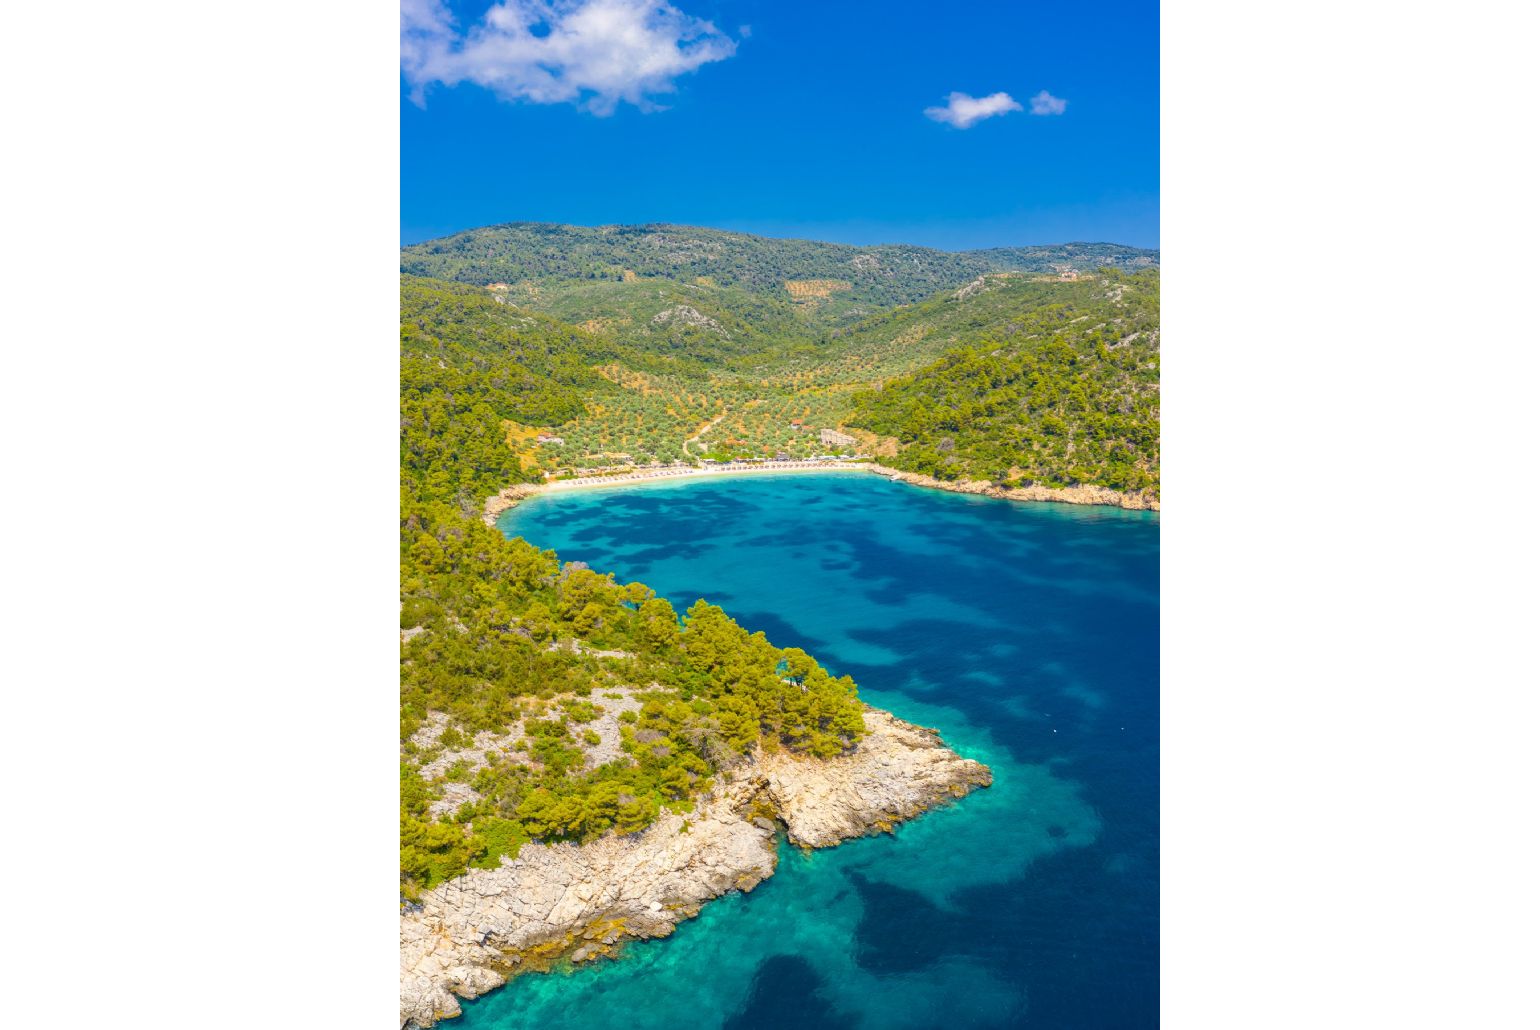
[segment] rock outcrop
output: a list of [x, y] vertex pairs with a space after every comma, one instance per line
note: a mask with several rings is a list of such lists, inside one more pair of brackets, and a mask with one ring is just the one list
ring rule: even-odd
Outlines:
[[701, 329], [718, 335], [725, 339], [731, 339], [730, 335], [720, 323], [688, 305], [675, 305], [656, 314], [651, 320], [651, 324], [665, 327], [679, 325]]
[[515, 972], [548, 968], [555, 961], [584, 962], [607, 956], [625, 939], [662, 937], [699, 911], [703, 903], [732, 890], [750, 890], [774, 872], [776, 826], [785, 825], [789, 841], [805, 847], [825, 847], [849, 838], [890, 830], [895, 824], [992, 781], [989, 768], [951, 752], [934, 731], [910, 725], [878, 709], [866, 709], [867, 734], [851, 754], [822, 761], [787, 753], [757, 754], [732, 771], [686, 816], [666, 813], [643, 832], [624, 836], [611, 834], [587, 844], [525, 845], [516, 858], [493, 870], [475, 870], [439, 886], [401, 914], [401, 1025], [423, 1029], [460, 1012], [457, 998], [471, 998], [497, 987]]
[[874, 464], [870, 469], [894, 480], [935, 489], [1014, 500], [1044, 501], [1090, 505], [1108, 505], [1133, 510], [1160, 510], [1160, 500], [1149, 492], [1122, 492], [1105, 487], [1090, 485], [1056, 488], [1036, 484], [1007, 489], [988, 481], [961, 480], [947, 481], [921, 474], [897, 470]]
[[854, 754], [816, 762], [783, 752], [761, 758], [757, 768], [764, 779], [766, 796], [773, 804], [792, 844], [819, 849], [847, 839], [890, 830], [893, 826], [951, 798], [961, 797], [977, 786], [990, 785], [991, 770], [978, 762], [962, 759], [944, 745], [936, 731], [907, 723], [882, 710], [868, 708], [864, 714], [868, 733]]
[[483, 519], [487, 525], [493, 525], [499, 515], [515, 506], [521, 501], [540, 492], [541, 486], [537, 484], [516, 484], [502, 489], [499, 493], [487, 498], [484, 505]]

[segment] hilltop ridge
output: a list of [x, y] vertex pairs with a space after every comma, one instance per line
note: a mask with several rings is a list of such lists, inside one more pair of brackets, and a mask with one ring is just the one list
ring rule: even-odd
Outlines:
[[[796, 300], [837, 320], [855, 310], [916, 302], [990, 272], [1015, 271], [1034, 273], [1105, 268], [1139, 269], [1159, 265], [1159, 251], [1107, 243], [1075, 243], [954, 251], [904, 244], [858, 245], [769, 237], [718, 229], [668, 224], [581, 226], [527, 222], [512, 222], [468, 230], [402, 248], [402, 270], [410, 274], [481, 285], [502, 282], [544, 286], [570, 280], [623, 283], [652, 279], [739, 290], [791, 304]], [[823, 296], [810, 298], [802, 283], [836, 284]]]

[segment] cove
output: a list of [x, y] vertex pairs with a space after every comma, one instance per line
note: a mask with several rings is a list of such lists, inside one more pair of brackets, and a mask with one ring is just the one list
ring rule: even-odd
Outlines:
[[804, 646], [834, 672], [855, 677], [867, 702], [941, 731], [950, 746], [993, 767], [995, 786], [899, 827], [896, 833], [807, 854], [782, 845], [778, 873], [749, 894], [719, 898], [666, 940], [630, 943], [621, 959], [548, 975], [528, 975], [464, 1006], [463, 1028], [726, 1027], [1138, 1027], [1158, 1024], [1158, 514], [1099, 507], [1010, 502], [920, 489], [870, 475], [762, 475], [543, 494], [502, 515], [501, 530], [625, 580], [642, 580], [683, 609], [702, 596], [781, 646]]

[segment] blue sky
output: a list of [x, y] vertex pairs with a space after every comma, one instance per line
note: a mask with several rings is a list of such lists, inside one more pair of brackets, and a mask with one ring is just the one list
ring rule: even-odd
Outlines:
[[1086, 4], [804, 2], [797, 0], [509, 0], [494, 7], [483, 1], [403, 0], [401, 235], [409, 243], [480, 225], [525, 220], [584, 224], [670, 222], [854, 243], [909, 242], [951, 249], [1086, 240], [1158, 247], [1158, 2]]

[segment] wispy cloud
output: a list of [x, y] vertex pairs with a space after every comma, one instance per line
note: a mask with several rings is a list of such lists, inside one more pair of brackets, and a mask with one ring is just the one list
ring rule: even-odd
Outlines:
[[1047, 90], [1043, 90], [1029, 100], [1032, 115], [1058, 115], [1063, 114], [1067, 106], [1067, 100], [1052, 96]]
[[479, 21], [462, 32], [444, 0], [401, 0], [401, 68], [415, 102], [423, 105], [428, 87], [473, 82], [506, 99], [546, 104], [575, 102], [598, 115], [609, 115], [621, 101], [650, 108], [649, 96], [672, 92], [677, 77], [735, 54], [737, 44], [708, 21], [688, 15], [662, 0], [507, 0], [493, 5]]
[[976, 98], [961, 92], [953, 92], [948, 95], [947, 105], [926, 108], [923, 114], [934, 120], [950, 124], [959, 129], [966, 129], [983, 119], [1024, 109], [1008, 93], [1000, 92], [981, 98]]

